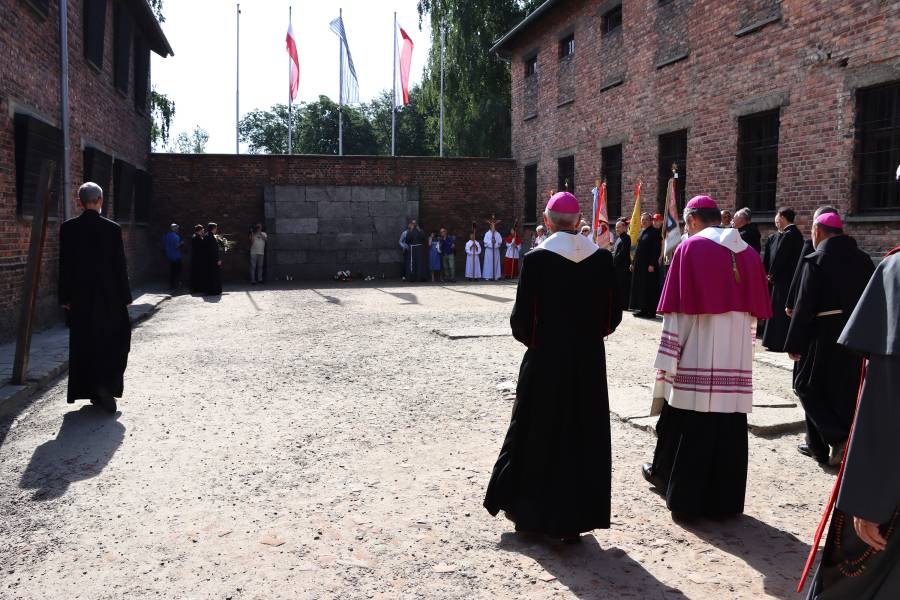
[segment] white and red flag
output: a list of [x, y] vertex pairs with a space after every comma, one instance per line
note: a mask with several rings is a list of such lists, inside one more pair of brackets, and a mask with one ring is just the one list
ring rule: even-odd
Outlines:
[[299, 59], [297, 47], [291, 24], [289, 26], [286, 37], [286, 48], [290, 58], [289, 69], [289, 97], [290, 101], [295, 100], [298, 94], [299, 84]]
[[605, 248], [613, 241], [609, 225], [606, 182], [601, 183], [597, 180], [598, 185], [591, 190], [593, 198], [593, 210], [592, 229], [595, 241], [601, 248]]
[[396, 49], [395, 47], [394, 90], [395, 106], [400, 107], [409, 103], [409, 79], [411, 63], [411, 58], [414, 45], [410, 37], [400, 25], [395, 21], [395, 33]]

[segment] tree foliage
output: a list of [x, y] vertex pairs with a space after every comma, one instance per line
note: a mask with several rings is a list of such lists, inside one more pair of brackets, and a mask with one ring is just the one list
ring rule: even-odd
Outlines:
[[192, 132], [180, 132], [176, 137], [174, 142], [168, 151], [175, 153], [192, 154], [204, 154], [209, 138], [208, 132], [197, 124]]
[[154, 89], [151, 90], [150, 98], [151, 108], [151, 146], [154, 151], [163, 147], [168, 142], [170, 134], [170, 126], [175, 114], [175, 103], [165, 95], [158, 92]]
[[153, 12], [157, 19], [161, 23], [166, 21], [162, 12], [163, 0], [149, 0], [149, 4]]
[[464, 3], [453, 0], [418, 0], [419, 20], [430, 19], [432, 39], [423, 81], [423, 99], [431, 108], [428, 113], [439, 114], [441, 34], [442, 23], [446, 31], [445, 42], [444, 94], [445, 120], [444, 136], [445, 155], [505, 157], [510, 156], [511, 114], [509, 65], [489, 51], [493, 44], [539, 4], [541, 0], [470, 0]]

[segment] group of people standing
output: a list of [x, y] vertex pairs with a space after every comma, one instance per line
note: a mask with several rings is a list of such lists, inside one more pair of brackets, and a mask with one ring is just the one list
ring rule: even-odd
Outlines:
[[[208, 295], [222, 295], [221, 271], [223, 246], [217, 235], [218, 227], [216, 223], [211, 222], [204, 226], [199, 224], [194, 226], [190, 244], [190, 291], [197, 294]], [[173, 223], [163, 241], [164, 252], [169, 266], [169, 289], [176, 292], [181, 286], [181, 276], [185, 243], [180, 234], [180, 225]]]
[[[654, 365], [656, 376], [652, 412], [659, 415], [653, 460], [640, 466], [643, 475], [677, 517], [722, 519], [743, 513], [748, 465], [748, 414], [752, 408], [753, 389], [752, 364], [757, 322], [768, 321], [763, 342], [795, 359], [794, 387], [808, 415], [809, 443], [802, 449], [819, 459], [840, 463], [850, 432], [865, 357], [868, 361], [857, 416], [825, 552], [809, 599], [900, 598], [900, 536], [892, 535], [900, 517], [900, 476], [895, 464], [900, 453], [896, 393], [900, 378], [900, 250], [887, 257], [873, 277], [873, 262], [844, 231], [841, 219], [832, 207], [821, 207], [814, 215], [808, 252], [789, 208], [780, 209], [763, 258], [757, 250], [748, 212], [737, 211], [726, 227], [716, 201], [705, 195], [690, 199], [683, 214], [687, 235], [674, 251], [658, 303], [648, 301], [661, 252], [648, 214], [642, 220], [645, 249], [639, 247], [633, 264], [627, 261], [630, 242], [620, 220], [612, 254], [577, 233], [581, 210], [576, 198], [565, 191], [551, 197], [543, 217], [551, 235], [536, 249], [526, 254], [510, 321], [514, 337], [526, 346], [511, 421], [487, 488], [484, 505], [493, 516], [504, 510], [516, 529], [576, 542], [581, 532], [610, 527], [611, 459], [604, 339], [619, 325], [625, 298], [621, 285], [639, 290], [637, 310], [647, 316], [664, 315]], [[571, 317], [580, 314], [591, 314], [590, 327], [572, 334]], [[825, 445], [817, 455], [814, 442]]]

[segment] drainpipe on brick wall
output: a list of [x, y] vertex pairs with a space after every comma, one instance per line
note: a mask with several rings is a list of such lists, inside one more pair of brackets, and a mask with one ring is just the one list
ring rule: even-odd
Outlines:
[[72, 215], [72, 201], [70, 195], [70, 144], [69, 117], [68, 36], [67, 0], [59, 0], [60, 71], [60, 119], [63, 136], [62, 180], [60, 188], [63, 201], [64, 217], [68, 220]]

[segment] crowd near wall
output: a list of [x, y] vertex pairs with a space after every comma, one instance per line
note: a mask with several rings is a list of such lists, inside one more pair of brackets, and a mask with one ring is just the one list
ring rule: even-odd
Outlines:
[[795, 207], [805, 236], [812, 212], [818, 205], [834, 204], [865, 249], [878, 255], [898, 242], [900, 227], [900, 191], [892, 179], [900, 160], [900, 20], [897, 1], [853, 0], [842, 2], [755, 0], [724, 2], [714, 0], [581, 0], [548, 2], [498, 45], [497, 51], [510, 62], [512, 71], [512, 148], [516, 163], [515, 190], [528, 220], [533, 220], [550, 188], [562, 189], [566, 179], [587, 210], [595, 177], [607, 176], [612, 215], [631, 212], [636, 181], [642, 180], [642, 209], [659, 212], [672, 162], [679, 164], [679, 207], [694, 194], [709, 193], [724, 208], [750, 206], [759, 224], [770, 224], [777, 205]]

